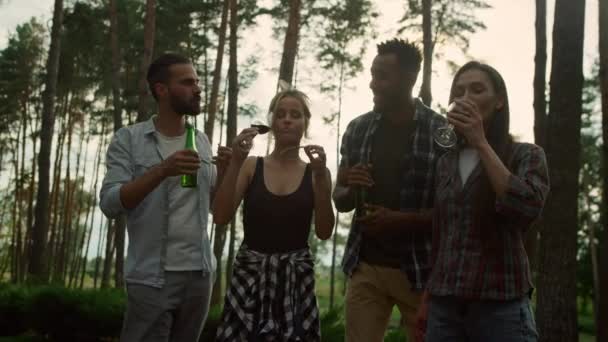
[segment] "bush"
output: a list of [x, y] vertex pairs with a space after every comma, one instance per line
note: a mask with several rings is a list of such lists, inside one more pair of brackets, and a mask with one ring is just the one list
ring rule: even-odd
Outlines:
[[96, 341], [100, 338], [119, 337], [125, 306], [125, 297], [123, 292], [119, 290], [80, 290], [52, 287], [45, 287], [39, 289], [31, 302], [30, 314], [31, 320], [31, 328], [39, 334], [43, 336], [47, 335], [56, 340]]
[[57, 341], [97, 341], [101, 338], [119, 337], [125, 305], [125, 296], [121, 290], [80, 290], [57, 287], [20, 287], [7, 285], [0, 287], [0, 330], [4, 336], [13, 336], [20, 335], [30, 330], [41, 336], [45, 336]]
[[7, 285], [0, 285], [0, 336], [12, 336], [19, 335], [27, 331], [27, 313], [26, 308], [29, 306], [28, 301], [30, 297], [27, 289], [19, 287]]

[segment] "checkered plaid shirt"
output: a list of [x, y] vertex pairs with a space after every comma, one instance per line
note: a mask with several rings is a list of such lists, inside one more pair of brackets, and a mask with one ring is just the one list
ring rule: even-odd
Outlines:
[[314, 277], [313, 260], [308, 249], [279, 254], [264, 254], [249, 249], [243, 244], [235, 258], [232, 280], [226, 297], [220, 326], [217, 331], [216, 341], [320, 341], [320, 329], [319, 314], [314, 289]]
[[[408, 154], [404, 155], [402, 163], [403, 175], [399, 184], [394, 184], [400, 188], [400, 210], [404, 212], [416, 212], [422, 209], [432, 208], [434, 200], [433, 186], [436, 161], [444, 151], [435, 144], [432, 137], [434, 131], [445, 124], [445, 119], [425, 105], [417, 98], [415, 102], [416, 108], [414, 117], [416, 129], [410, 138], [412, 149]], [[373, 137], [382, 114], [370, 112], [356, 118], [350, 122], [342, 139], [340, 168], [348, 168], [360, 163], [368, 163], [371, 159]], [[431, 231], [426, 232], [411, 232], [408, 244], [402, 247], [407, 250], [407, 257], [402, 260], [401, 265], [402, 270], [406, 273], [414, 289], [423, 290], [430, 271]], [[349, 277], [358, 266], [362, 235], [363, 225], [353, 219], [342, 263], [343, 270]]]
[[484, 170], [480, 161], [463, 186], [459, 174], [457, 151], [447, 153], [439, 160], [437, 174], [433, 231], [435, 263], [428, 285], [428, 290], [432, 295], [445, 296], [449, 295], [472, 299], [508, 300], [524, 297], [532, 288], [528, 259], [523, 242], [525, 231], [540, 214], [549, 190], [548, 170], [544, 152], [540, 147], [530, 144], [514, 143], [510, 163], [513, 170], [509, 180], [506, 195], [496, 199], [495, 206], [496, 215], [491, 226], [481, 226], [474, 213], [475, 191]]

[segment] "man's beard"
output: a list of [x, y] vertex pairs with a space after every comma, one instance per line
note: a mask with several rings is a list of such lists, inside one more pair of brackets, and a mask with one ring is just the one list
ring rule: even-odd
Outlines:
[[190, 101], [186, 101], [176, 96], [172, 95], [170, 97], [170, 105], [174, 112], [181, 115], [192, 115], [194, 116], [200, 114], [201, 110], [200, 105], [200, 97], [193, 97]]

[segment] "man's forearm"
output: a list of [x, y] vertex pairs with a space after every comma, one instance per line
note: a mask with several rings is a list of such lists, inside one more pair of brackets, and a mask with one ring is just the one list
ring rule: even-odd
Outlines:
[[348, 212], [354, 209], [355, 205], [355, 201], [354, 196], [351, 192], [348, 187], [345, 187], [337, 184], [333, 192], [333, 200], [336, 207], [339, 212]]
[[165, 173], [161, 165], [156, 165], [141, 176], [130, 182], [123, 185], [120, 189], [120, 199], [123, 205], [127, 209], [132, 209], [139, 205], [143, 199], [157, 187], [166, 177]]

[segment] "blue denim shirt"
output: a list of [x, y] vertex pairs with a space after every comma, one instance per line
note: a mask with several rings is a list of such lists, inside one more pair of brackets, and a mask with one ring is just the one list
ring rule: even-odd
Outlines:
[[[154, 117], [147, 121], [119, 129], [115, 134], [108, 148], [106, 164], [107, 170], [100, 193], [100, 206], [103, 213], [109, 218], [114, 218], [124, 213], [127, 217], [127, 229], [129, 241], [125, 269], [125, 282], [130, 283], [138, 283], [158, 287], [164, 286], [164, 270], [166, 258], [169, 212], [169, 199], [168, 182], [164, 181], [145, 197], [139, 205], [132, 209], [125, 209], [120, 199], [120, 188], [125, 184], [137, 178], [162, 161], [155, 134]], [[199, 207], [195, 214], [200, 215], [202, 248], [202, 271], [210, 273], [215, 271], [216, 262], [212, 252], [207, 231], [207, 226], [210, 203], [210, 194], [216, 178], [216, 170], [211, 161], [212, 153], [209, 141], [204, 133], [197, 131], [196, 144], [202, 161], [198, 173]]]

